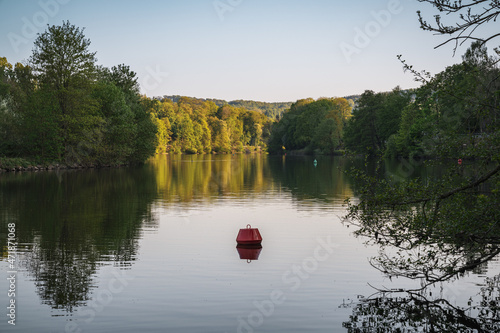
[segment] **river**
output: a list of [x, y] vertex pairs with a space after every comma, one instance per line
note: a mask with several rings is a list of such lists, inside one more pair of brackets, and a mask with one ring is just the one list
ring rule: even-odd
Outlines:
[[[378, 247], [352, 235], [353, 227], [343, 222], [345, 199], [357, 195], [352, 181], [344, 172], [354, 163], [342, 157], [317, 157], [317, 166], [311, 157], [256, 155], [204, 155], [158, 156], [142, 166], [112, 169], [86, 170], [68, 170], [0, 175], [0, 242], [2, 246], [0, 290], [2, 307], [1, 332], [265, 332], [347, 332], [347, 322], [356, 322], [353, 312], [363, 299], [375, 293], [374, 287], [411, 287], [416, 282], [403, 279], [390, 279], [370, 265], [369, 258], [378, 256]], [[485, 286], [485, 278], [499, 276], [500, 266], [498, 258], [478, 270], [440, 287], [441, 292], [456, 304], [465, 304]], [[249, 225], [260, 230], [263, 240], [260, 249], [237, 249], [235, 240], [239, 230]], [[404, 176], [435, 171], [423, 168], [394, 165], [391, 170]]]

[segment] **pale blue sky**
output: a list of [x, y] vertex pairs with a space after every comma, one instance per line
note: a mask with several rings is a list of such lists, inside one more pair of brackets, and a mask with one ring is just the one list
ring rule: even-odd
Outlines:
[[349, 1], [305, 0], [86, 0], [0, 0], [0, 56], [6, 56], [10, 63], [22, 62], [30, 56], [36, 32], [43, 32], [48, 24], [61, 24], [64, 19], [85, 29], [85, 34], [91, 41], [91, 51], [97, 51], [98, 63], [108, 67], [122, 63], [129, 65], [138, 75], [142, 90], [147, 96], [178, 95], [231, 100], [246, 99], [266, 101], [294, 101], [301, 98], [342, 96], [361, 93], [365, 90], [387, 91], [398, 85], [405, 88], [418, 86], [411, 75], [403, 72], [401, 64], [396, 57], [399, 53], [416, 68], [436, 73], [459, 60], [466, 47], [462, 47], [453, 58], [452, 45], [433, 50], [444, 39], [420, 30], [416, 12], [420, 8], [430, 21], [436, 12], [431, 6], [419, 3], [415, 0], [355, 0]]

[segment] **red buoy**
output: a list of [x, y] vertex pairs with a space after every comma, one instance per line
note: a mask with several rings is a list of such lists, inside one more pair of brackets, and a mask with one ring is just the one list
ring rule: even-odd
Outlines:
[[262, 238], [257, 228], [251, 228], [250, 224], [248, 224], [246, 228], [247, 229], [240, 229], [236, 239], [237, 243], [243, 245], [257, 245], [261, 243], [262, 242]]

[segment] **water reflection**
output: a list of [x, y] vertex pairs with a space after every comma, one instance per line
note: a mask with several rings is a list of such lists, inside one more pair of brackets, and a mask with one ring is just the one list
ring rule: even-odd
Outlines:
[[[377, 246], [380, 252], [370, 260], [370, 264], [392, 281], [398, 279], [389, 287], [373, 286], [375, 293], [367, 298], [362, 296], [359, 302], [352, 302], [352, 315], [343, 325], [350, 332], [417, 332], [500, 332], [500, 276], [497, 268], [500, 251], [499, 241], [494, 232], [496, 223], [494, 218], [485, 213], [483, 218], [475, 220], [473, 226], [459, 218], [439, 219], [440, 214], [447, 214], [438, 208], [438, 204], [427, 214], [418, 205], [408, 204], [407, 212], [390, 206], [377, 210], [365, 202], [359, 210], [351, 209], [348, 217], [354, 217], [352, 223], [358, 227], [355, 234], [364, 238], [366, 244]], [[446, 169], [435, 164], [424, 170], [416, 170], [412, 176], [424, 182], [430, 182]], [[402, 170], [385, 163], [385, 175], [393, 175]], [[468, 202], [462, 202], [463, 206], [455, 205], [454, 210], [467, 206]], [[470, 210], [481, 209], [475, 205], [470, 205]], [[370, 198], [373, 194], [369, 192], [366, 197]], [[484, 184], [481, 189], [487, 188], [488, 184]]]
[[[23, 258], [19, 268], [26, 271], [33, 277], [37, 292], [43, 304], [71, 313], [78, 307], [84, 306], [91, 300], [92, 290], [97, 287], [96, 277], [100, 266], [110, 264], [124, 269], [131, 266], [137, 258], [138, 249], [143, 230], [158, 227], [153, 212], [158, 203], [168, 206], [196, 208], [210, 205], [219, 200], [231, 200], [232, 205], [240, 200], [246, 204], [253, 198], [269, 196], [272, 200], [274, 194], [283, 191], [291, 194], [299, 204], [308, 205], [307, 198], [322, 199], [349, 196], [351, 191], [338, 166], [342, 166], [342, 162], [320, 160], [316, 170], [310, 160], [272, 158], [265, 155], [255, 154], [250, 155], [226, 155], [158, 156], [144, 166], [135, 168], [44, 172], [37, 173], [3, 174], [0, 178], [0, 224], [5, 231], [7, 223], [16, 223], [17, 237]], [[244, 260], [258, 260], [262, 248], [239, 248], [238, 255]], [[0, 247], [6, 249], [6, 238], [0, 238]], [[7, 254], [2, 251], [2, 261]]]
[[233, 199], [241, 198], [248, 199], [270, 195], [283, 191], [291, 194], [298, 204], [304, 207], [310, 206], [309, 200], [325, 203], [341, 202], [353, 194], [350, 185], [350, 181], [342, 171], [350, 165], [349, 159], [326, 157], [318, 157], [318, 166], [314, 166], [312, 157], [282, 157], [254, 154], [252, 155], [214, 155], [160, 156], [150, 161], [155, 168], [159, 194], [163, 203], [169, 205], [173, 203], [212, 203], [222, 198]]
[[187, 203], [198, 202], [212, 202], [220, 198], [236, 198], [245, 195], [246, 198], [260, 194], [271, 189], [273, 185], [269, 172], [268, 160], [266, 155], [255, 154], [251, 155], [203, 155], [159, 156], [149, 162], [155, 167], [158, 192], [163, 203], [169, 204], [179, 202]]
[[238, 244], [236, 248], [240, 259], [244, 259], [245, 261], [246, 259], [249, 264], [252, 260], [258, 260], [262, 250], [262, 246], [260, 244], [258, 245], [242, 245]]
[[[135, 168], [47, 172], [15, 174], [5, 174], [0, 177], [0, 224], [5, 230], [7, 223], [16, 223], [17, 237], [23, 257], [20, 268], [26, 270], [33, 278], [42, 303], [71, 313], [78, 307], [86, 305], [96, 287], [95, 277], [101, 265], [111, 264], [121, 268], [127, 268], [137, 259], [138, 241], [142, 236], [143, 230], [157, 227], [152, 208], [156, 204], [192, 207], [208, 206], [221, 199], [246, 202], [257, 197], [261, 198], [282, 191], [290, 193], [300, 203], [308, 206], [307, 198], [347, 197], [351, 192], [348, 185], [335, 161], [321, 161], [315, 170], [310, 160], [272, 158], [266, 155], [254, 154], [250, 155], [225, 155], [159, 156], [144, 166]], [[243, 260], [258, 260], [262, 248], [237, 248], [238, 253]], [[0, 246], [5, 249], [7, 240], [0, 237]], [[7, 254], [3, 250], [2, 259]]]
[[[229, 227], [227, 248], [221, 245], [223, 237], [219, 236], [216, 251], [208, 263], [195, 255], [205, 249], [201, 246], [186, 251], [187, 244], [196, 240], [185, 241], [192, 231], [212, 223], [215, 227], [223, 219], [231, 220], [239, 214], [240, 205], [251, 206], [253, 200], [267, 207], [260, 211], [255, 207], [255, 214], [270, 220], [276, 217], [274, 209], [281, 209], [278, 223], [261, 226], [269, 228], [267, 235], [281, 231], [287, 219], [296, 217], [297, 210], [316, 209], [334, 210], [339, 208], [344, 199], [353, 195], [355, 186], [342, 171], [357, 163], [341, 158], [317, 157], [316, 167], [313, 158], [289, 156], [285, 158], [254, 154], [254, 155], [159, 156], [143, 167], [122, 169], [32, 173], [0, 176], [0, 224], [4, 231], [7, 223], [16, 222], [18, 239], [23, 256], [22, 266], [33, 279], [42, 303], [69, 313], [88, 304], [99, 282], [96, 277], [102, 265], [113, 265], [126, 270], [139, 260], [139, 245], [157, 262], [142, 265], [144, 282], [150, 284], [151, 316], [146, 319], [161, 322], [166, 313], [153, 315], [154, 309], [173, 308], [184, 302], [191, 305], [169, 315], [174, 320], [181, 313], [190, 318], [195, 310], [206, 311], [202, 302], [188, 293], [201, 284], [200, 291], [220, 295], [212, 304], [230, 304], [246, 311], [239, 298], [231, 298], [231, 283], [246, 286], [241, 293], [245, 296], [247, 280], [234, 278], [248, 275], [261, 278], [262, 273], [238, 260], [260, 260], [256, 263], [269, 277], [270, 284], [258, 282], [251, 284], [254, 288], [247, 298], [251, 304], [255, 293], [270, 294], [262, 286], [281, 282], [282, 274], [292, 267], [293, 261], [282, 263], [271, 258], [285, 258], [289, 252], [278, 247], [278, 241], [266, 243], [265, 247], [234, 247], [234, 235]], [[472, 293], [468, 288], [461, 291], [461, 298], [466, 298], [465, 306], [457, 306], [450, 301], [451, 290], [442, 294], [431, 286], [417, 292], [384, 291], [353, 305], [351, 318], [343, 317], [344, 325], [353, 332], [369, 332], [374, 323], [388, 331], [397, 331], [391, 321], [397, 320], [402, 325], [432, 325], [437, 329], [458, 330], [469, 322], [487, 331], [498, 317], [498, 276], [484, 280], [478, 288], [479, 296], [467, 307], [467, 302]], [[365, 271], [351, 263], [350, 258], [343, 261], [332, 255], [336, 265], [331, 271], [325, 261], [323, 280], [317, 285], [312, 279], [303, 285], [304, 294], [292, 294], [282, 311], [307, 317], [299, 305], [309, 307], [320, 299], [327, 305], [332, 302], [329, 294], [343, 276], [350, 283], [354, 274], [364, 277]], [[148, 253], [139, 240], [146, 240], [144, 230], [159, 228], [159, 217], [172, 225], [177, 221], [168, 221], [178, 211], [207, 210], [222, 203], [226, 205], [219, 216], [191, 216], [192, 222], [176, 225], [177, 234], [168, 229], [165, 238], [153, 240]], [[308, 228], [314, 214], [304, 214], [307, 218], [293, 220], [294, 227]], [[198, 240], [225, 231], [206, 227], [207, 235], [198, 230]], [[486, 262], [472, 267], [473, 274], [482, 274], [488, 270]], [[243, 274], [225, 265], [232, 260], [236, 261]], [[354, 243], [343, 247], [345, 253], [358, 251]], [[468, 252], [469, 261], [477, 260], [476, 252]], [[310, 295], [306, 285], [317, 286]], [[292, 248], [300, 248], [309, 241], [294, 237], [305, 242]], [[0, 244], [4, 249], [6, 238], [0, 238]], [[360, 282], [365, 285], [371, 276]], [[338, 223], [333, 218], [326, 223]], [[228, 317], [220, 313], [218, 319]], [[167, 257], [160, 251], [169, 251]], [[220, 277], [217, 268], [224, 272]], [[437, 317], [447, 316], [446, 321]]]
[[416, 331], [431, 332], [498, 332], [500, 328], [499, 308], [500, 288], [500, 275], [492, 278], [486, 278], [483, 286], [478, 290], [478, 294], [471, 296], [465, 305], [459, 306], [454, 303], [454, 293], [450, 290], [431, 292], [433, 291], [419, 292], [403, 291], [383, 292], [362, 301], [355, 306], [349, 320], [342, 325], [350, 332], [412, 332]]
[[[75, 171], [32, 173], [12, 175], [3, 175], [0, 180], [1, 223], [4, 231], [7, 223], [15, 223], [22, 259], [19, 263], [21, 269], [26, 270], [34, 279], [37, 291], [43, 303], [49, 305], [53, 308], [72, 312], [74, 308], [86, 304], [95, 285], [93, 279], [99, 266], [106, 262], [111, 262], [114, 266], [127, 267], [135, 260], [138, 250], [138, 240], [141, 236], [141, 229], [146, 226], [151, 227], [156, 224], [151, 212], [151, 205], [155, 197], [156, 180], [151, 168], [135, 169]], [[0, 244], [4, 249], [6, 240], [2, 237]]]
[[[314, 158], [309, 156], [282, 156], [278, 157], [270, 157], [269, 164], [274, 181], [278, 182], [280, 186], [288, 190], [296, 200], [305, 204], [309, 200], [313, 200], [325, 203], [334, 203], [343, 202], [346, 198], [351, 197], [353, 193], [350, 185], [351, 181], [344, 171], [352, 165], [351, 161], [344, 158], [324, 156]], [[315, 159], [317, 162], [316, 166], [314, 163]]]

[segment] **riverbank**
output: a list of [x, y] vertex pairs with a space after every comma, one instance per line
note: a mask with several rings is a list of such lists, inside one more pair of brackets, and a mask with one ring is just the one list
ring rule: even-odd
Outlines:
[[[0, 157], [0, 173], [17, 172], [31, 172], [55, 170], [85, 169], [91, 169], [114, 168], [129, 166], [131, 163], [113, 164], [86, 164], [72, 163], [50, 162], [46, 162], [40, 163], [22, 158], [14, 158]], [[243, 151], [228, 153], [221, 153], [211, 152], [210, 154], [222, 155], [239, 154], [258, 154], [267, 153], [260, 149], [250, 149], [246, 146]], [[200, 155], [198, 154], [179, 154], [182, 155]], [[159, 155], [170, 155], [170, 153], [163, 153]], [[171, 155], [177, 155], [176, 153]]]
[[285, 154], [291, 156], [312, 156], [316, 155], [323, 156], [343, 156], [346, 154], [345, 150], [336, 150], [332, 153], [324, 153], [318, 150], [312, 150], [305, 148], [306, 149], [296, 150], [286, 150], [285, 152], [281, 152], [281, 154]]
[[79, 164], [75, 163], [71, 164], [55, 162], [49, 163], [38, 163], [21, 158], [0, 158], [0, 173], [13, 172], [32, 172], [54, 170], [84, 169], [94, 169], [107, 168], [127, 166], [128, 164], [102, 165], [96, 164]]

